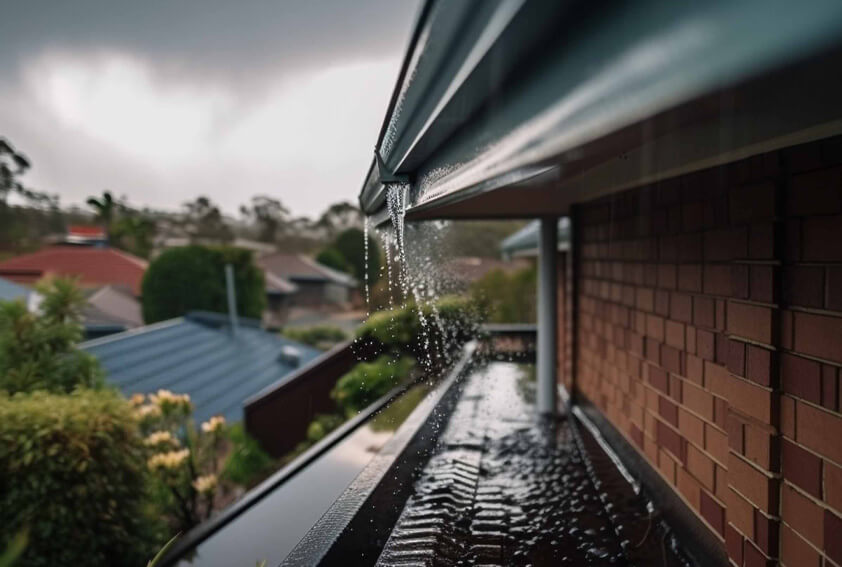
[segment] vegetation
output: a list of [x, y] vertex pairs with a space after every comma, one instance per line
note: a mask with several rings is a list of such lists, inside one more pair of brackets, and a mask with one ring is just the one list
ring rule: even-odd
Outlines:
[[337, 327], [325, 325], [305, 328], [289, 328], [285, 329], [281, 332], [282, 336], [294, 341], [305, 344], [324, 350], [326, 350], [349, 338], [349, 334]]
[[486, 319], [493, 323], [534, 323], [536, 319], [536, 303], [537, 271], [534, 266], [514, 272], [506, 272], [502, 270], [493, 270], [471, 285], [470, 292], [476, 303], [483, 306]]
[[315, 258], [318, 263], [338, 271], [348, 273], [352, 273], [352, 268], [343, 255], [336, 248], [329, 247], [321, 251]]
[[528, 221], [520, 220], [463, 220], [448, 223], [447, 229], [444, 233], [439, 247], [450, 256], [497, 257], [499, 253], [501, 241], [527, 224]]
[[369, 363], [362, 362], [354, 366], [348, 373], [341, 377], [332, 391], [331, 396], [347, 417], [351, 417], [388, 392], [407, 378], [415, 365], [415, 360], [407, 355], [396, 359], [392, 355], [386, 354]]
[[22, 566], [140, 564], [149, 553], [155, 523], [148, 505], [145, 465], [145, 451], [130, 404], [110, 390], [95, 391], [82, 389], [69, 394], [38, 392], [0, 395], [0, 547], [4, 545], [23, 528], [28, 530], [29, 543], [18, 564]]
[[238, 485], [250, 488], [264, 479], [274, 470], [276, 463], [260, 446], [258, 442], [247, 434], [242, 424], [238, 423], [229, 427], [227, 431], [227, 437], [231, 446], [230, 451], [224, 466], [222, 474], [223, 478]]
[[359, 228], [353, 227], [344, 230], [335, 236], [332, 242], [318, 254], [316, 260], [327, 266], [353, 275], [361, 285], [365, 282], [367, 270], [369, 286], [375, 284], [381, 276], [381, 252], [376, 240], [372, 238], [369, 243], [368, 263], [366, 265], [365, 238], [364, 232]]
[[263, 273], [254, 263], [250, 251], [227, 247], [208, 247], [192, 245], [166, 250], [152, 262], [146, 272], [142, 283], [143, 313], [146, 322], [151, 323], [183, 315], [192, 310], [203, 310], [223, 313], [227, 312], [227, 299], [224, 271], [226, 263], [234, 267], [234, 280], [237, 296], [237, 311], [240, 316], [260, 318], [265, 305], [265, 291]]
[[10, 394], [40, 390], [58, 393], [68, 393], [79, 387], [97, 388], [102, 384], [103, 374], [96, 359], [90, 355], [74, 347], [82, 337], [81, 309], [84, 304], [84, 297], [71, 279], [47, 279], [36, 287], [43, 297], [39, 314], [30, 312], [22, 301], [0, 302], [0, 389]]

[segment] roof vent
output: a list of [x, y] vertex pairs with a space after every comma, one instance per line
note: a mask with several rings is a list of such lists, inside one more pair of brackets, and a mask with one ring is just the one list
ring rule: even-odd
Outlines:
[[295, 347], [287, 345], [282, 347], [278, 360], [280, 362], [294, 368], [299, 367], [301, 356], [300, 350]]

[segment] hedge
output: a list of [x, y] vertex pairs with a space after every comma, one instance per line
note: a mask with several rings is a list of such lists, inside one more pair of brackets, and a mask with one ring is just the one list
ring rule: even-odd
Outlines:
[[59, 395], [40, 392], [10, 396], [0, 392], [0, 549], [24, 529], [28, 530], [29, 544], [15, 567], [67, 565], [139, 565], [152, 555], [151, 538], [155, 524], [144, 505], [147, 500], [144, 452], [137, 424], [129, 404], [112, 391], [79, 390], [68, 395]]

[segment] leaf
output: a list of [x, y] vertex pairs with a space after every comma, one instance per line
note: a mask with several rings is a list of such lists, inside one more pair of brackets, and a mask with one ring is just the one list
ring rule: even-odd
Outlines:
[[28, 532], [24, 529], [16, 534], [9, 543], [5, 550], [0, 556], [0, 567], [11, 567], [22, 554], [26, 547], [28, 542]]
[[148, 562], [147, 567], [155, 567], [158, 563], [166, 554], [180, 536], [182, 532], [179, 532], [168, 541], [159, 551], [153, 559]]

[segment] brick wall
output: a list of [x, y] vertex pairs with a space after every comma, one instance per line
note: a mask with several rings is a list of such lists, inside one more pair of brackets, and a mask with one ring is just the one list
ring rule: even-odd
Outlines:
[[609, 418], [722, 542], [734, 564], [751, 566], [781, 563], [788, 566], [842, 565], [842, 401], [838, 380], [842, 350], [842, 139], [832, 139], [755, 157], [583, 204], [579, 210], [578, 274], [577, 389]]

